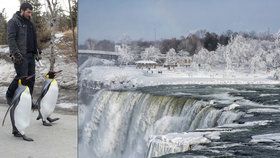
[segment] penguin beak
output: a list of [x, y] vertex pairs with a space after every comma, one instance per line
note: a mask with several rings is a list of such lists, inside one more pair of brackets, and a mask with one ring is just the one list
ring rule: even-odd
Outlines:
[[63, 71], [64, 70], [60, 70], [55, 72], [54, 73], [55, 76]]
[[60, 70], [53, 73], [57, 74], [60, 73], [64, 70]]
[[28, 80], [34, 77], [36, 75], [34, 74], [29, 76], [25, 79]]

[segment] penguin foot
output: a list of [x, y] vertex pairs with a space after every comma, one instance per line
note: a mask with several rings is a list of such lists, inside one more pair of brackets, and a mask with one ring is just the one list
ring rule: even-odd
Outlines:
[[39, 116], [35, 119], [37, 120], [41, 119], [40, 115], [37, 115]]
[[23, 140], [28, 141], [35, 141], [33, 139], [28, 137], [24, 135], [22, 135]]
[[46, 122], [47, 121], [43, 121], [43, 125], [46, 126], [53, 126], [51, 124]]
[[31, 107], [33, 111], [37, 110], [38, 108], [38, 106], [34, 103], [32, 101], [32, 107]]
[[22, 137], [22, 135], [18, 132], [13, 132], [13, 135], [16, 137]]
[[55, 118], [53, 119], [49, 117], [46, 119], [51, 123], [56, 121], [60, 119], [59, 118]]

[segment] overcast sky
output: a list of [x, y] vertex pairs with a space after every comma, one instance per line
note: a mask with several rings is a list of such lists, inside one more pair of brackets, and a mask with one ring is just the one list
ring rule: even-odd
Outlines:
[[79, 43], [83, 43], [88, 38], [92, 38], [100, 40], [103, 39], [118, 41], [127, 35], [132, 39], [136, 39], [155, 40], [155, 31], [156, 33], [157, 39], [165, 38], [178, 37], [200, 29], [206, 29], [213, 32], [221, 33], [229, 29], [236, 31], [250, 31], [263, 32], [269, 29], [271, 33], [276, 32], [280, 29], [280, 0], [79, 0]]

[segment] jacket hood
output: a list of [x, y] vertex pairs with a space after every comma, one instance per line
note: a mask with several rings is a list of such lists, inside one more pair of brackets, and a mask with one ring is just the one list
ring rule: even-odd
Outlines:
[[27, 21], [25, 20], [29, 21], [29, 20], [25, 18], [20, 15], [20, 11], [17, 11], [13, 16], [14, 19], [18, 19], [22, 21]]

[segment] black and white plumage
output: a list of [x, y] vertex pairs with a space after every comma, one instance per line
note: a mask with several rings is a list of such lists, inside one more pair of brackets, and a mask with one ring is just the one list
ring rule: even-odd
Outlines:
[[12, 133], [17, 137], [22, 137], [24, 140], [29, 141], [33, 141], [33, 139], [29, 138], [25, 135], [25, 129], [30, 125], [31, 109], [32, 104], [32, 100], [29, 88], [27, 85], [28, 80], [32, 77], [23, 77], [18, 80], [18, 87], [15, 92], [12, 102], [8, 110], [7, 111], [2, 124], [3, 126], [7, 114], [10, 109], [10, 116], [13, 130]]
[[43, 125], [47, 126], [51, 126], [51, 124], [46, 122], [48, 120], [49, 122], [53, 122], [59, 119], [60, 118], [56, 118], [54, 119], [50, 118], [51, 115], [54, 111], [58, 97], [59, 90], [57, 81], [54, 79], [55, 75], [56, 72], [50, 72], [46, 75], [46, 79], [45, 81], [40, 95], [36, 103], [36, 104], [38, 107], [39, 115], [37, 118], [37, 120], [42, 119]]

